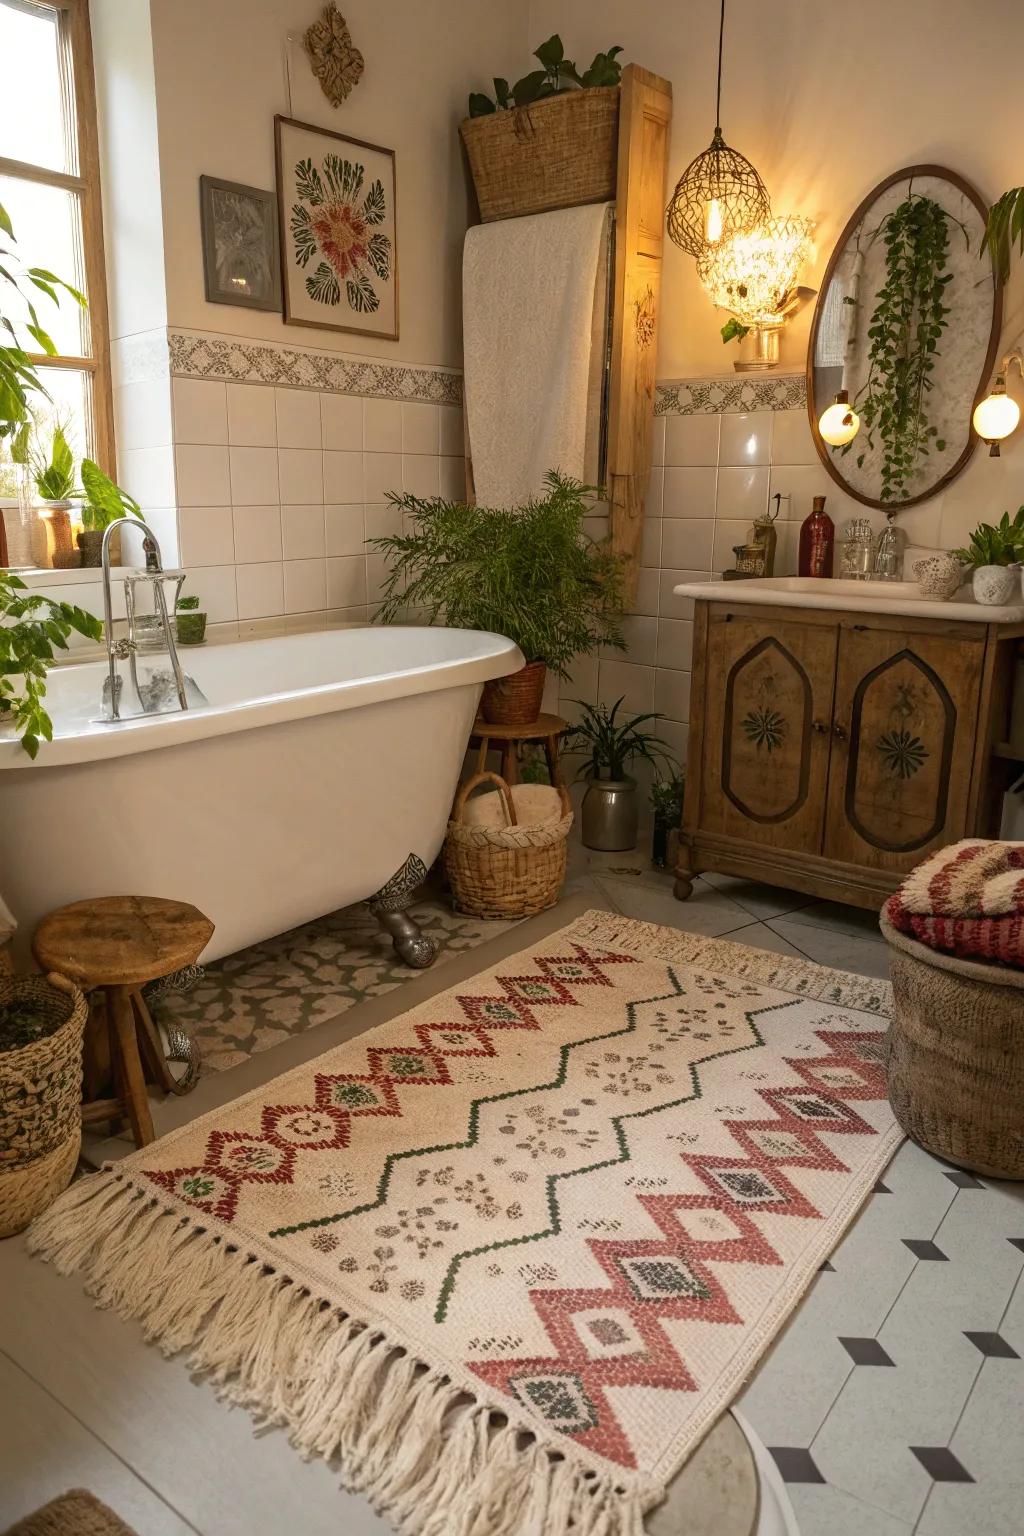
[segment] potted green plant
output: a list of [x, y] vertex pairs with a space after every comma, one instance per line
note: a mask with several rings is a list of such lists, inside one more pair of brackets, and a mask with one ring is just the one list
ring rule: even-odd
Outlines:
[[84, 567], [100, 566], [103, 537], [109, 524], [123, 517], [141, 518], [141, 509], [138, 503], [105, 475], [93, 461], [86, 459], [81, 464], [81, 476], [85, 500], [82, 510], [83, 529], [77, 537]]
[[1012, 522], [1007, 511], [996, 526], [981, 522], [972, 534], [967, 547], [955, 550], [953, 554], [972, 570], [972, 588], [975, 601], [986, 606], [1006, 604], [1021, 591], [1020, 562], [1024, 561], [1024, 506], [1020, 506]]
[[200, 598], [195, 595], [185, 595], [178, 598], [176, 606], [176, 634], [178, 643], [182, 645], [198, 645], [204, 643], [206, 633], [207, 613], [199, 610]]
[[668, 774], [664, 777], [659, 774], [651, 785], [650, 802], [654, 817], [652, 836], [652, 863], [660, 869], [675, 863], [671, 843], [674, 836], [677, 840], [682, 816], [685, 785], [684, 770], [677, 765], [669, 764]]
[[103, 634], [101, 621], [79, 607], [29, 592], [23, 581], [12, 573], [0, 570], [0, 725], [12, 725], [28, 755], [35, 759], [41, 739], [52, 740], [52, 723], [44, 707], [47, 668], [55, 659], [55, 651], [66, 651], [72, 631], [97, 642]]
[[47, 445], [42, 440], [43, 426], [37, 419], [31, 430], [20, 434], [38, 500], [36, 505], [40, 523], [40, 537], [37, 552], [37, 565], [67, 568], [79, 563], [72, 538], [71, 511], [80, 497], [75, 470], [75, 462], [66, 424], [60, 420], [54, 420]]
[[588, 754], [576, 777], [588, 782], [581, 809], [581, 832], [584, 846], [601, 851], [624, 851], [636, 847], [639, 822], [639, 809], [636, 780], [626, 771], [633, 761], [644, 760], [657, 767], [666, 743], [642, 726], [660, 716], [648, 713], [618, 717], [624, 698], [619, 698], [609, 711], [606, 705], [576, 701], [582, 710], [582, 718], [563, 733], [564, 750]]
[[388, 498], [405, 516], [409, 531], [368, 541], [385, 555], [388, 567], [378, 619], [388, 622], [403, 619], [411, 611], [433, 623], [503, 634], [517, 643], [526, 660], [527, 666], [516, 675], [484, 685], [482, 715], [491, 724], [530, 724], [538, 717], [548, 668], [566, 680], [572, 659], [601, 645], [625, 649], [620, 620], [624, 604], [624, 564], [605, 541], [591, 539], [583, 525], [593, 510], [598, 491], [551, 471], [543, 494], [516, 508], [488, 508], [434, 498], [426, 501], [410, 494]]

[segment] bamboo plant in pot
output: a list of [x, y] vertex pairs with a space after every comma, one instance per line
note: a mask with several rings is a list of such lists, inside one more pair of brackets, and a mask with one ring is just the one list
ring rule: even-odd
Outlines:
[[485, 684], [481, 709], [490, 724], [529, 725], [539, 716], [548, 669], [566, 680], [572, 659], [606, 644], [624, 650], [621, 620], [624, 602], [623, 562], [606, 543], [593, 540], [585, 529], [585, 519], [593, 513], [598, 491], [553, 471], [546, 477], [545, 492], [517, 508], [488, 508], [443, 500], [392, 495], [390, 500], [405, 516], [408, 531], [369, 541], [386, 556], [388, 567], [378, 618], [388, 623], [409, 618], [505, 635], [518, 645], [528, 663], [519, 673]]
[[564, 751], [588, 753], [577, 777], [588, 781], [581, 812], [581, 833], [584, 846], [599, 851], [625, 851], [636, 847], [639, 824], [639, 806], [636, 781], [627, 771], [630, 764], [639, 759], [656, 766], [664, 754], [665, 742], [642, 726], [660, 716], [650, 713], [619, 717], [623, 697], [611, 707], [577, 701], [583, 713], [580, 721], [563, 734]]
[[43, 439], [44, 425], [38, 420], [20, 434], [15, 453], [24, 453], [37, 498], [38, 522], [34, 536], [36, 564], [42, 568], [69, 568], [79, 563], [72, 536], [71, 514], [81, 497], [77, 482], [74, 455], [68, 439], [68, 428], [59, 420], [54, 420], [47, 445]]

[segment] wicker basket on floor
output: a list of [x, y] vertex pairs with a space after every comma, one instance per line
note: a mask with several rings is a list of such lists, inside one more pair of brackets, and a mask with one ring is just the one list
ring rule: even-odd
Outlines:
[[1024, 971], [971, 961], [933, 950], [895, 929], [883, 913], [880, 926], [889, 947], [894, 1009], [887, 1039], [887, 1079], [889, 1096], [898, 1121], [917, 1143], [949, 1162], [993, 1177], [1024, 1180]]
[[25, 1228], [71, 1181], [81, 1145], [82, 1042], [88, 1007], [82, 993], [62, 976], [41, 977], [0, 977], [0, 1018], [15, 1003], [27, 1004], [51, 1026], [50, 1032], [21, 1046], [5, 1049], [0, 1034], [0, 1239]]
[[[457, 911], [486, 919], [518, 919], [544, 910], [556, 904], [564, 882], [567, 862], [567, 838], [573, 819], [570, 798], [564, 786], [557, 786], [564, 814], [556, 821], [530, 826], [519, 826], [508, 783], [497, 775], [485, 772], [475, 775], [462, 787], [456, 799], [445, 842], [444, 863]], [[463, 818], [467, 799], [474, 789], [488, 780], [498, 787], [508, 821], [504, 827], [466, 825]]]

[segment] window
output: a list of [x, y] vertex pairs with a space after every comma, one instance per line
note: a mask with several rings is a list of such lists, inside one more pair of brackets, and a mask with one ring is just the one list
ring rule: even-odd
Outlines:
[[[58, 307], [39, 294], [38, 319], [56, 346], [57, 357], [44, 356], [26, 330], [18, 335], [19, 344], [32, 354], [49, 397], [39, 412], [44, 433], [48, 416], [66, 426], [76, 458], [92, 457], [111, 474], [114, 468], [111, 392], [93, 69], [87, 0], [0, 0], [0, 202], [8, 211], [23, 264], [46, 268], [82, 291], [89, 304], [84, 311], [66, 295]], [[0, 468], [0, 500], [10, 499], [10, 489]]]

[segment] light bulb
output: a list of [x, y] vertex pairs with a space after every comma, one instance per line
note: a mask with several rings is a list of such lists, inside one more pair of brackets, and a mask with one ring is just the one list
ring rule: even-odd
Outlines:
[[723, 213], [720, 200], [716, 197], [712, 197], [706, 206], [705, 223], [705, 237], [708, 244], [717, 244], [721, 240], [723, 232]]
[[998, 376], [992, 393], [980, 402], [974, 411], [972, 419], [975, 430], [981, 438], [989, 444], [991, 456], [999, 456], [999, 444], [1015, 430], [1020, 420], [1020, 407], [1006, 392], [1004, 377]]
[[842, 447], [852, 441], [859, 431], [860, 419], [850, 406], [848, 392], [842, 389], [837, 395], [835, 401], [825, 409], [818, 421], [819, 433], [825, 442], [834, 447]]

